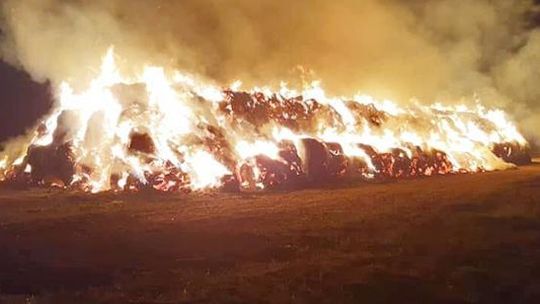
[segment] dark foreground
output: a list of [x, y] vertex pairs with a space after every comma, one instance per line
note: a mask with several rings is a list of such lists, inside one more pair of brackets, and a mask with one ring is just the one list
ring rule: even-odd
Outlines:
[[265, 303], [289, 302], [309, 303], [537, 303], [540, 298], [540, 164], [503, 172], [430, 178], [382, 184], [356, 185], [282, 193], [251, 194], [163, 195], [87, 195], [31, 190], [22, 191], [0, 190], [0, 303], [167, 303], [190, 302]]

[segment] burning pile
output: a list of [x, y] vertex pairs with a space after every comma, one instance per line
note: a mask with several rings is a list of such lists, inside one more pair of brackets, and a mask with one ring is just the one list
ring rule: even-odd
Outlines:
[[225, 90], [198, 82], [180, 72], [169, 75], [161, 68], [147, 67], [138, 79], [122, 78], [115, 65], [112, 49], [104, 58], [101, 73], [84, 92], [76, 93], [66, 82], [59, 89], [59, 105], [35, 131], [35, 136], [24, 146], [8, 147], [10, 152], [0, 157], [0, 181], [66, 187], [90, 191], [155, 189], [161, 191], [188, 191], [211, 188], [250, 191], [280, 187], [297, 187], [344, 178], [399, 178], [502, 169], [530, 161], [526, 152], [526, 141], [500, 110], [488, 110], [479, 105], [473, 108], [463, 106], [447, 107], [437, 104], [427, 107], [416, 103], [405, 109], [389, 101], [379, 101], [367, 96], [356, 96], [352, 98], [331, 98], [314, 82], [302, 92], [287, 89], [284, 84], [277, 93], [264, 88], [241, 92], [236, 84]]

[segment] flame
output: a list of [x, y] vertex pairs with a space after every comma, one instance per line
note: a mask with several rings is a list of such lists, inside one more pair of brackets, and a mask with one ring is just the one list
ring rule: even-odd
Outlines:
[[[31, 149], [55, 149], [56, 156], [72, 165], [72, 175], [67, 178], [71, 186], [93, 192], [128, 189], [136, 190], [145, 185], [164, 192], [184, 189], [195, 190], [223, 187], [228, 179], [236, 180], [240, 188], [257, 189], [276, 184], [278, 180], [309, 174], [306, 139], [313, 139], [325, 146], [331, 158], [346, 158], [349, 164], [361, 162], [363, 177], [371, 178], [395, 167], [400, 160], [409, 160], [411, 167], [432, 153], [439, 163], [425, 166], [422, 174], [483, 171], [513, 167], [493, 152], [496, 145], [507, 144], [525, 147], [528, 143], [502, 110], [488, 109], [478, 104], [474, 107], [412, 104], [405, 108], [390, 100], [379, 100], [367, 95], [357, 95], [351, 98], [327, 96], [319, 82], [312, 82], [300, 92], [290, 89], [283, 82], [277, 93], [268, 88], [255, 88], [249, 91], [240, 91], [242, 83], [238, 80], [225, 90], [178, 71], [171, 73], [160, 67], [145, 67], [139, 77], [125, 78], [116, 66], [114, 49], [110, 48], [103, 58], [100, 73], [83, 92], [76, 92], [66, 81], [58, 87], [58, 105], [36, 131], [34, 138], [22, 150], [21, 154], [0, 156], [0, 180], [6, 180], [19, 165], [24, 173], [33, 174], [42, 182], [45, 177], [35, 172], [37, 160], [30, 160]], [[342, 161], [338, 161], [334, 176], [343, 174]], [[405, 173], [391, 169], [397, 177]], [[320, 161], [328, 170], [333, 165]], [[420, 174], [415, 169], [406, 174]]]

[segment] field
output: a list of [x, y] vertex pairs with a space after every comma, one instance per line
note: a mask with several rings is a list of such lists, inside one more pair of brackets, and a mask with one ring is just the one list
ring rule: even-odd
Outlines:
[[191, 302], [266, 303], [536, 303], [540, 297], [540, 163], [512, 170], [471, 175], [457, 175], [369, 184], [357, 182], [299, 191], [247, 194], [215, 193], [182, 195], [144, 194], [105, 194], [91, 195], [42, 189], [0, 190], [0, 303], [168, 303]]

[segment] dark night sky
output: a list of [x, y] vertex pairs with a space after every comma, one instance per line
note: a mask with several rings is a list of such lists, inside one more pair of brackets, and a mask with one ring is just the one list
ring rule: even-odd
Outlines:
[[45, 114], [52, 105], [52, 99], [50, 89], [47, 84], [38, 84], [31, 80], [30, 76], [24, 72], [18, 70], [0, 61], [0, 142], [14, 136], [21, 135], [27, 129], [33, 126], [39, 118]]

